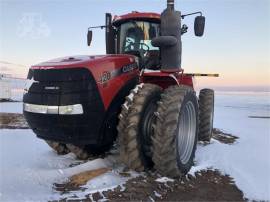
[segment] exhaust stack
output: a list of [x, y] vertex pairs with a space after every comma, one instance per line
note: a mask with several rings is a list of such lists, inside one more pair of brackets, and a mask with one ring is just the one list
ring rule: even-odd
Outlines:
[[167, 9], [169, 9], [173, 11], [174, 9], [174, 3], [175, 5], [174, 0], [167, 0]]
[[161, 71], [166, 72], [179, 72], [182, 70], [181, 67], [182, 41], [181, 43], [181, 15], [180, 11], [176, 11], [174, 7], [174, 0], [167, 0], [167, 8], [162, 12], [161, 17], [160, 32], [160, 36], [157, 37], [152, 40], [152, 45], [160, 48], [161, 64]]

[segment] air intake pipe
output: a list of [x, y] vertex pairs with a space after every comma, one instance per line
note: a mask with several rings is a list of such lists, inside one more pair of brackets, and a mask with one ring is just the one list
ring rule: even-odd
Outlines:
[[181, 71], [181, 54], [182, 50], [181, 35], [181, 15], [180, 11], [175, 11], [174, 8], [174, 0], [167, 0], [167, 8], [163, 11], [161, 15], [160, 36], [157, 37], [152, 40], [152, 45], [160, 48], [161, 62], [161, 71], [166, 72], [177, 72]]

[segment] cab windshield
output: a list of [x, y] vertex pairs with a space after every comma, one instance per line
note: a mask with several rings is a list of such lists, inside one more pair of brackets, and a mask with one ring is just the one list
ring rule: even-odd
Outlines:
[[139, 56], [142, 57], [149, 51], [155, 51], [160, 49], [157, 47], [153, 47], [151, 44], [152, 39], [158, 36], [159, 34], [159, 24], [157, 23], [148, 22], [144, 21], [130, 21], [120, 25], [120, 28], [118, 34], [118, 42], [119, 40], [118, 47], [119, 53], [124, 54], [134, 54]]

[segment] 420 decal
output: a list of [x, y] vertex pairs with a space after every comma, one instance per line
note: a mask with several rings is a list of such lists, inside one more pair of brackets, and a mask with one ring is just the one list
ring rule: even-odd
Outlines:
[[121, 75], [132, 71], [138, 68], [137, 63], [131, 63], [133, 64], [129, 64], [122, 67], [118, 69], [114, 70], [110, 72], [111, 71], [104, 71], [100, 77], [99, 82], [99, 83], [104, 84], [105, 84], [110, 80], [116, 77]]
[[110, 80], [111, 78], [111, 73], [109, 71], [105, 71], [104, 73], [103, 71], [101, 78], [100, 79], [100, 83], [103, 84]]

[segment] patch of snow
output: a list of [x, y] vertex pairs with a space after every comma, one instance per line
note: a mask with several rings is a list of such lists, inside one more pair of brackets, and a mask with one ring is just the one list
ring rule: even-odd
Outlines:
[[134, 89], [135, 92], [137, 93], [140, 87], [141, 89], [143, 87], [144, 83], [141, 83], [137, 85]]
[[128, 96], [129, 99], [132, 100], [133, 100], [135, 94], [133, 93], [135, 92], [131, 92]]
[[[199, 163], [201, 164], [193, 166], [188, 173], [189, 174], [195, 177], [195, 173], [201, 171], [201, 170], [210, 169], [210, 170], [212, 169], [210, 165], [206, 163], [202, 162]], [[195, 164], [197, 163], [196, 161]]]
[[134, 96], [138, 91], [139, 89], [143, 87], [144, 83], [141, 83], [135, 86], [135, 87], [128, 96], [132, 101]]
[[64, 174], [63, 170], [59, 169], [58, 170], [60, 174]]
[[126, 190], [126, 187], [124, 185], [120, 185], [121, 189], [120, 188], [120, 192], [122, 192]]
[[162, 183], [173, 182], [174, 182], [174, 179], [173, 179], [166, 177], [159, 177], [161, 178], [157, 178], [155, 181]]
[[5, 113], [18, 113], [22, 114], [23, 112], [23, 103], [21, 102], [0, 102], [0, 112]]
[[163, 195], [160, 194], [156, 191], [154, 191], [155, 196], [159, 198]]
[[[132, 91], [131, 89], [131, 92], [128, 96], [128, 98], [132, 101], [134, 97], [134, 95], [138, 92], [139, 88], [143, 88], [141, 87], [145, 84], [143, 83], [141, 83], [137, 85], [136, 86]], [[127, 101], [122, 105], [128, 110], [129, 108], [128, 104], [127, 106]], [[120, 116], [123, 116], [121, 113]]]
[[150, 201], [155, 202], [155, 201], [150, 195], [149, 197]]
[[[129, 107], [127, 106], [127, 102], [126, 102], [122, 105], [128, 110]], [[121, 117], [124, 117], [122, 116], [124, 115], [120, 114]]]

